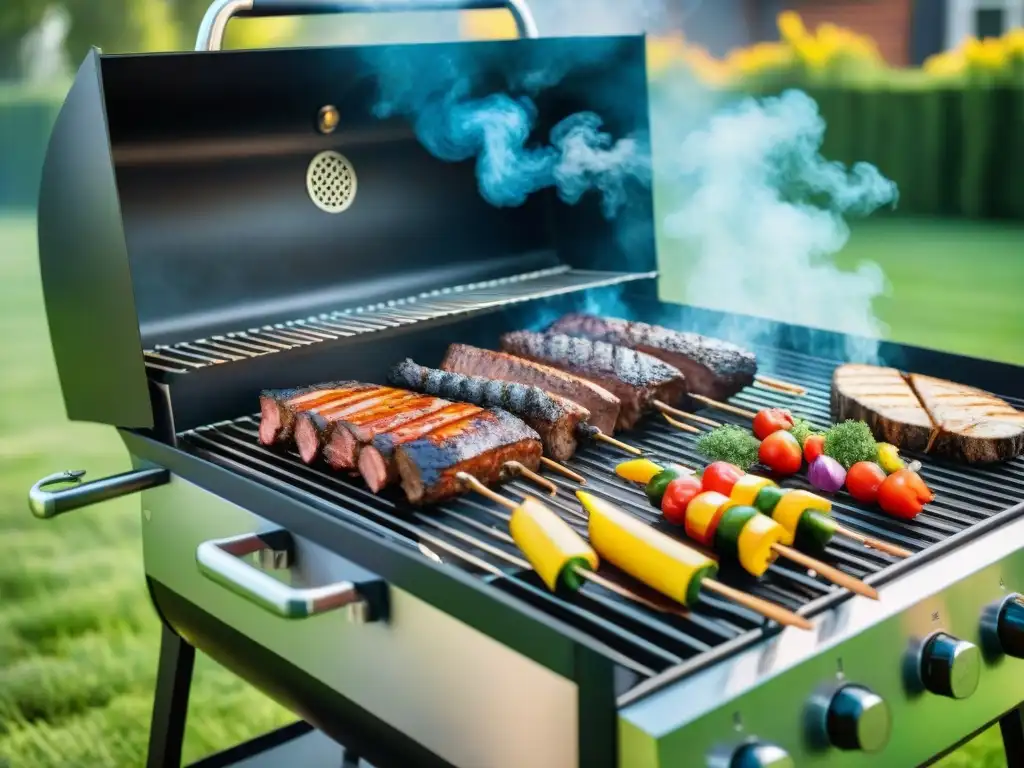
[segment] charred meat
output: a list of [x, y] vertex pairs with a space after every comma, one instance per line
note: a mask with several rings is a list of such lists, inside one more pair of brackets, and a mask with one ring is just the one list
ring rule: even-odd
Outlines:
[[330, 402], [326, 406], [310, 411], [305, 411], [296, 415], [295, 440], [300, 457], [307, 463], [312, 463], [320, 454], [323, 447], [329, 441], [339, 422], [360, 413], [373, 410], [410, 397], [411, 393], [390, 387], [378, 387], [369, 397], [355, 398]]
[[619, 416], [620, 402], [612, 393], [588, 380], [570, 374], [556, 368], [511, 355], [461, 344], [453, 344], [449, 348], [440, 368], [444, 371], [533, 386], [552, 394], [571, 401], [589, 412], [589, 424], [608, 434], [612, 434]]
[[339, 399], [365, 396], [370, 398], [375, 390], [382, 389], [378, 385], [349, 381], [323, 383], [304, 387], [261, 391], [260, 396], [261, 422], [259, 429], [259, 441], [266, 445], [285, 441], [291, 438], [297, 414], [303, 411], [314, 411]]
[[428, 368], [408, 359], [391, 369], [390, 379], [393, 384], [429, 394], [490, 408], [501, 408], [520, 418], [540, 435], [545, 454], [557, 461], [565, 461], [572, 457], [577, 447], [577, 427], [591, 416], [586, 409], [567, 399], [553, 395], [535, 386]]
[[333, 469], [350, 469], [356, 467], [361, 448], [379, 434], [384, 434], [448, 407], [453, 403], [435, 397], [410, 393], [409, 397], [395, 401], [369, 411], [363, 411], [336, 422], [335, 427], [323, 450], [324, 459]]
[[548, 365], [589, 380], [612, 392], [622, 403], [616, 427], [620, 429], [630, 429], [655, 399], [674, 405], [686, 396], [686, 380], [679, 370], [652, 356], [624, 347], [561, 334], [543, 334], [523, 331], [502, 335], [501, 346], [506, 352]]
[[757, 368], [756, 357], [753, 353], [731, 343], [693, 333], [677, 331], [654, 325], [586, 314], [570, 314], [561, 318], [547, 329], [547, 333], [555, 333], [604, 342], [633, 349], [660, 359], [684, 373], [689, 392], [718, 400], [725, 400], [753, 383]]
[[500, 409], [491, 409], [435, 430], [418, 439], [400, 446], [395, 453], [403, 490], [412, 504], [430, 504], [460, 495], [464, 490], [456, 475], [466, 472], [485, 484], [493, 484], [500, 479], [504, 465], [510, 461], [517, 461], [534, 471], [539, 467], [542, 449], [539, 435], [518, 418]]
[[471, 404], [457, 403], [446, 406], [438, 411], [416, 419], [390, 431], [379, 434], [359, 451], [357, 462], [359, 473], [373, 492], [377, 492], [398, 480], [399, 476], [395, 460], [395, 451], [400, 446], [421, 438], [435, 430], [483, 412], [482, 408]]

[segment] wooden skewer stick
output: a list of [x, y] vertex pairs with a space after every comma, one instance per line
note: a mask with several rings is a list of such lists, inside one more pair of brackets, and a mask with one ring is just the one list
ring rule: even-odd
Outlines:
[[790, 547], [775, 543], [772, 548], [776, 553], [819, 574], [828, 580], [855, 593], [877, 600], [878, 596], [877, 590], [861, 581], [831, 566]]
[[550, 496], [556, 496], [558, 491], [557, 487], [553, 482], [530, 469], [518, 461], [509, 461], [504, 464], [502, 470], [511, 474], [521, 476], [532, 482], [536, 485], [548, 491]]
[[670, 425], [682, 431], [694, 434], [701, 434], [701, 430], [688, 424], [686, 424], [673, 418], [667, 414], [663, 413], [663, 416]]
[[898, 557], [905, 558], [913, 555], [910, 551], [896, 545], [871, 537], [867, 536], [844, 526], [836, 526], [835, 531], [836, 533], [852, 540], [856, 541], [869, 548], [877, 550]]
[[812, 624], [805, 618], [782, 607], [724, 584], [713, 579], [705, 578], [701, 581], [701, 586], [706, 588], [715, 593], [749, 609], [781, 625], [797, 627], [806, 630], [813, 629]]
[[755, 376], [755, 381], [764, 385], [770, 388], [802, 396], [807, 393], [807, 389], [803, 386], [759, 374]]
[[629, 445], [614, 438], [604, 433], [595, 427], [590, 435], [594, 439], [613, 446], [633, 455], [642, 455], [643, 451], [636, 447]]
[[656, 400], [652, 403], [658, 410], [665, 414], [707, 425], [715, 428], [723, 425], [721, 423], [711, 419], [677, 409], [661, 401]]
[[[573, 570], [579, 577], [601, 586], [625, 598], [638, 603], [652, 610], [685, 617], [689, 615], [689, 611], [681, 606], [674, 606], [662, 605], [647, 599], [620, 585], [586, 569], [573, 565]], [[458, 473], [457, 479], [475, 492], [503, 507], [512, 513], [520, 506], [515, 502], [500, 495], [484, 485], [476, 478], [466, 473]], [[512, 556], [504, 556], [507, 560], [526, 570], [533, 570], [529, 563]], [[467, 534], [462, 534], [465, 538], [469, 538]]]
[[690, 394], [689, 397], [710, 407], [752, 420], [756, 417], [756, 413], [724, 403], [696, 394]]
[[586, 485], [586, 478], [565, 466], [547, 457], [541, 457], [541, 463], [553, 471], [581, 485]]

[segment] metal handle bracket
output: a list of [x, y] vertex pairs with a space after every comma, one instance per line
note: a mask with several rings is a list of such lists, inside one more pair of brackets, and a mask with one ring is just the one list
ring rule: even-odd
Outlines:
[[[168, 470], [158, 467], [135, 470], [87, 482], [81, 482], [86, 473], [82, 470], [73, 470], [52, 474], [37, 481], [31, 488], [28, 495], [29, 507], [34, 516], [41, 519], [49, 519], [79, 508], [166, 484], [171, 479]], [[47, 490], [57, 485], [68, 486], [57, 490]]]
[[214, 0], [201, 21], [195, 47], [195, 51], [217, 51], [221, 49], [227, 24], [234, 17], [247, 18], [357, 13], [427, 11], [450, 11], [506, 9], [513, 17], [520, 37], [537, 38], [539, 34], [532, 12], [526, 0]]
[[203, 542], [196, 550], [196, 561], [201, 574], [237, 595], [273, 614], [284, 619], [303, 619], [344, 607], [348, 618], [353, 623], [363, 624], [383, 619], [386, 613], [386, 583], [376, 578], [356, 582], [346, 581], [321, 587], [295, 588], [278, 580], [239, 559], [247, 555], [254, 554], [277, 567], [288, 566], [294, 560], [294, 543], [290, 534], [281, 528], [266, 532], [252, 533]]

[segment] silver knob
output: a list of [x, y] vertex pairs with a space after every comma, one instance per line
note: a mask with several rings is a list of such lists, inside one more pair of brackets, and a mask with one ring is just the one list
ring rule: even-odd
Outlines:
[[979, 648], [974, 644], [940, 632], [930, 637], [922, 649], [920, 667], [921, 680], [928, 691], [955, 699], [966, 699], [974, 693], [978, 685], [981, 668], [981, 654]]
[[1024, 598], [1019, 593], [1010, 596], [1002, 602], [996, 620], [996, 635], [1000, 650], [1008, 656], [1015, 658], [1024, 658]]
[[846, 685], [838, 690], [833, 696], [829, 704], [826, 715], [826, 728], [828, 740], [832, 746], [844, 750], [858, 750], [870, 753], [878, 752], [888, 744], [891, 731], [891, 715], [885, 700], [867, 688], [855, 685]]
[[781, 748], [775, 745], [763, 742], [754, 742], [738, 748], [733, 754], [729, 768], [795, 768], [795, 763], [789, 754]]

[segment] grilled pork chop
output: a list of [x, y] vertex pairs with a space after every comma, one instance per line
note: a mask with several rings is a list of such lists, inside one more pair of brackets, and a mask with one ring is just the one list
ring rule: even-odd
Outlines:
[[499, 481], [504, 465], [510, 461], [517, 461], [533, 471], [539, 467], [543, 447], [538, 434], [518, 418], [501, 409], [490, 409], [458, 422], [442, 427], [397, 448], [396, 459], [402, 486], [409, 501], [414, 504], [429, 504], [462, 494], [464, 489], [456, 474], [463, 472], [470, 474], [482, 483], [489, 485]]
[[551, 394], [534, 386], [427, 368], [407, 359], [393, 368], [389, 379], [395, 385], [456, 401], [467, 402], [483, 407], [499, 407], [520, 418], [540, 435], [546, 455], [557, 461], [565, 461], [572, 457], [577, 447], [576, 431], [579, 424], [589, 418], [589, 411], [571, 401]]
[[338, 400], [369, 397], [377, 390], [382, 389], [377, 385], [350, 381], [325, 383], [303, 387], [261, 391], [260, 399], [261, 420], [259, 430], [259, 441], [266, 445], [291, 439], [297, 414], [304, 411], [316, 411]]
[[501, 347], [506, 352], [554, 367], [593, 382], [610, 391], [620, 400], [621, 406], [616, 428], [628, 429], [634, 426], [655, 399], [675, 405], [686, 396], [686, 380], [679, 370], [654, 357], [625, 347], [559, 334], [543, 334], [517, 330], [501, 337]]
[[531, 385], [576, 403], [590, 413], [589, 423], [606, 434], [613, 434], [620, 409], [620, 401], [612, 393], [592, 382], [557, 369], [512, 355], [460, 344], [452, 344], [440, 366], [442, 370], [473, 376]]
[[756, 356], [751, 352], [731, 343], [689, 332], [681, 332], [655, 325], [587, 314], [566, 314], [547, 329], [547, 333], [563, 334], [626, 347], [656, 357], [682, 372], [689, 392], [722, 401], [753, 384], [757, 368]]

